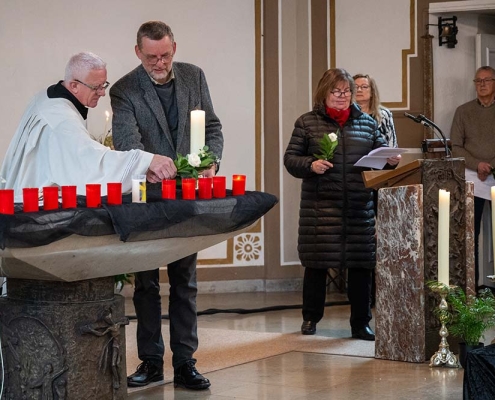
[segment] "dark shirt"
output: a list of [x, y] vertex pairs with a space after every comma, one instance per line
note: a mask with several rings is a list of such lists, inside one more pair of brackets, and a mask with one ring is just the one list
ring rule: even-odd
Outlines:
[[59, 81], [57, 84], [50, 86], [47, 90], [47, 96], [50, 98], [64, 98], [72, 102], [85, 121], [87, 118], [88, 112], [88, 108], [83, 105], [79, 101], [71, 92], [62, 85], [63, 81]]
[[167, 119], [168, 124], [175, 148], [177, 147], [178, 125], [178, 109], [176, 97], [175, 92], [175, 80], [173, 79], [168, 82], [162, 85], [158, 85], [154, 84], [155, 89], [162, 105]]

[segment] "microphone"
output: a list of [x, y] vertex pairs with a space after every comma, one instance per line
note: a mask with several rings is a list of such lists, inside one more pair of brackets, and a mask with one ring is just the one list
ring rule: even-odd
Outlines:
[[420, 118], [410, 114], [406, 112], [405, 111], [404, 116], [406, 116], [408, 118], [412, 119], [413, 121], [417, 123], [421, 123], [421, 119]]

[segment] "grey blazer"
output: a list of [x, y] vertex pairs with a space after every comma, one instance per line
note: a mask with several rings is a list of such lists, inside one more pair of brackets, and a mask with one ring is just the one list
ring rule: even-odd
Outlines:
[[113, 112], [112, 133], [115, 149], [122, 150], [141, 149], [156, 154], [165, 155], [175, 160], [177, 153], [184, 155], [190, 153], [190, 111], [200, 109], [205, 111], [205, 143], [216, 156], [221, 159], [223, 148], [223, 141], [222, 126], [214, 111], [205, 76], [200, 68], [191, 64], [179, 62], [174, 62], [172, 67], [175, 75], [175, 86], [178, 110], [178, 127], [177, 148], [174, 147], [172, 138], [163, 108], [152, 82], [142, 65], [125, 75], [114, 84], [110, 90], [111, 104]]

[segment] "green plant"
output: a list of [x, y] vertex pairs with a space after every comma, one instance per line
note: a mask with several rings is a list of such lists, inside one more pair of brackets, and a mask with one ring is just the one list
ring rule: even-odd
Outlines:
[[115, 276], [115, 286], [118, 291], [121, 292], [125, 284], [131, 284], [133, 283], [131, 279], [135, 276], [131, 273], [126, 273], [124, 274], [120, 274]]
[[219, 161], [215, 155], [209, 151], [209, 146], [204, 146], [199, 154], [192, 153], [185, 156], [178, 154], [176, 160], [175, 158], [174, 163], [177, 169], [177, 176], [181, 178], [198, 178], [198, 174], [203, 170], [210, 168], [215, 163]]
[[461, 338], [468, 345], [477, 345], [484, 336], [484, 332], [488, 329], [495, 326], [495, 298], [490, 289], [486, 289], [479, 291], [478, 296], [466, 295], [461, 288], [457, 287], [450, 290], [447, 296], [447, 300], [449, 307], [445, 314], [449, 317], [447, 325], [450, 334]]
[[338, 144], [338, 139], [339, 131], [339, 130], [335, 133], [324, 134], [322, 140], [321, 138], [319, 149], [321, 154], [313, 154], [317, 159], [330, 161], [333, 158], [334, 152]]

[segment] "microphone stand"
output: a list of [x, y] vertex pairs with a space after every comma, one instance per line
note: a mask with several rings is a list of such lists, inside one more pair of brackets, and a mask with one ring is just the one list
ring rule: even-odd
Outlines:
[[427, 127], [432, 127], [436, 129], [439, 133], [442, 138], [443, 143], [444, 143], [446, 158], [452, 157], [449, 155], [450, 151], [446, 137], [442, 131], [434, 122], [430, 120], [426, 117], [421, 114], [417, 117], [420, 121], [420, 123]]
[[446, 138], [444, 134], [438, 126], [432, 121], [428, 119], [428, 118], [421, 114], [416, 117], [416, 116], [406, 113], [403, 114], [408, 118], [412, 119], [415, 123], [420, 123], [426, 127], [434, 128], [437, 130], [441, 137], [445, 148], [445, 157], [448, 158], [452, 156], [448, 154], [451, 152], [450, 151], [448, 147], [448, 143]]

